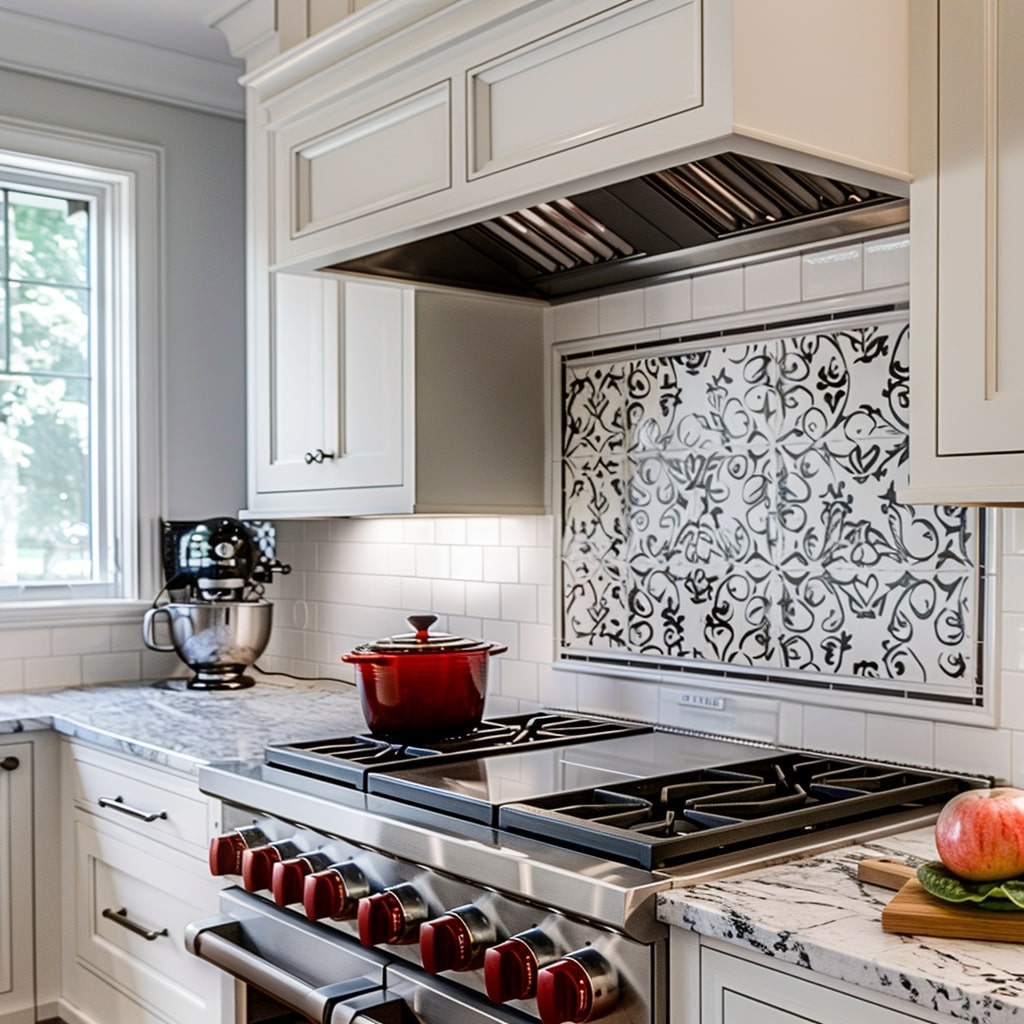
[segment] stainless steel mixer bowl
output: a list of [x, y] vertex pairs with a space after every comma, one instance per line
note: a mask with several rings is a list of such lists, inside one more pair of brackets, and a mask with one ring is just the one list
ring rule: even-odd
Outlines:
[[[227, 689], [252, 685], [252, 681], [244, 677], [244, 672], [262, 654], [269, 640], [272, 622], [272, 603], [262, 600], [250, 601], [196, 602], [172, 603], [149, 609], [143, 618], [143, 640], [150, 649], [176, 653], [196, 674], [189, 686], [199, 689]], [[167, 616], [172, 641], [170, 645], [158, 643], [153, 632], [159, 615]]]

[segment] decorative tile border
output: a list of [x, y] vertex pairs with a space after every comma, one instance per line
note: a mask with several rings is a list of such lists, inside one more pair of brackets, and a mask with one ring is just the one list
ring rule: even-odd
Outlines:
[[908, 319], [887, 314], [732, 343], [685, 341], [609, 361], [571, 355], [564, 360], [562, 557], [563, 647], [573, 651], [611, 651], [718, 666], [791, 673], [911, 686], [921, 695], [972, 702], [977, 696], [981, 517], [975, 509], [902, 505], [895, 494], [907, 481]]

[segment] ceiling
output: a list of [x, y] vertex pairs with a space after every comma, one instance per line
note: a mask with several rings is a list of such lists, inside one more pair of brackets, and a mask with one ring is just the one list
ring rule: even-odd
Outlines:
[[[138, 94], [171, 102], [239, 116], [243, 107], [242, 90], [236, 81], [245, 68], [243, 62], [232, 57], [224, 34], [207, 24], [208, 17], [225, 9], [225, 0], [0, 0], [0, 64]], [[150, 81], [124, 81], [132, 67], [140, 80], [145, 68]]]

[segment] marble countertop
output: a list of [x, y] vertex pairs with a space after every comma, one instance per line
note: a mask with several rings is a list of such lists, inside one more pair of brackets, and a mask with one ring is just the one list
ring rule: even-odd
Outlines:
[[252, 688], [234, 691], [195, 691], [171, 688], [165, 683], [118, 684], [33, 694], [0, 694], [0, 735], [51, 728], [63, 734], [76, 737], [180, 771], [195, 772], [201, 764], [215, 761], [246, 760], [261, 757], [265, 745], [274, 742], [295, 742], [365, 731], [366, 726], [355, 687], [340, 683], [327, 687], [260, 680]]
[[895, 893], [857, 880], [857, 862], [865, 858], [888, 857], [916, 863], [937, 858], [930, 827], [700, 885], [672, 890], [658, 896], [658, 918], [666, 923], [725, 941], [787, 963], [977, 1024], [1024, 1023], [1024, 951], [1019, 944], [891, 934], [881, 931], [881, 910]]

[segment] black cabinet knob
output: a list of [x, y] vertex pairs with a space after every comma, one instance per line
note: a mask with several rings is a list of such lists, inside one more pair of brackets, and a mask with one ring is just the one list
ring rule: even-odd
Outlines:
[[7, 771], [14, 771], [20, 766], [20, 762], [18, 758], [14, 756], [8, 756], [0, 760], [0, 769]]

